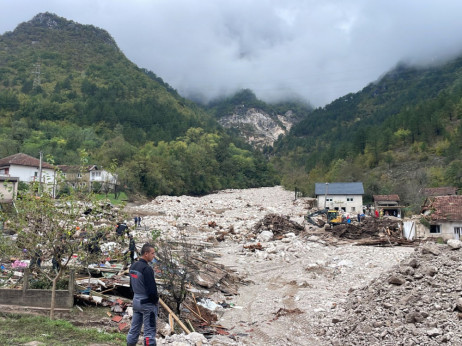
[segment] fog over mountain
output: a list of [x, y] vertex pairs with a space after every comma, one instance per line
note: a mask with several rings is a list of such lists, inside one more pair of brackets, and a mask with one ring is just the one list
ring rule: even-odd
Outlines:
[[258, 97], [266, 101], [277, 101], [295, 95], [317, 106], [322, 106], [338, 97], [361, 89], [400, 62], [416, 64], [435, 64], [462, 52], [462, 22], [459, 17], [462, 12], [462, 2], [455, 0], [409, 0], [405, 1], [365, 0], [288, 0], [283, 2], [274, 0], [203, 0], [199, 1], [181, 0], [136, 0], [132, 1], [110, 0], [0, 0], [0, 33], [13, 30], [19, 23], [27, 21], [40, 12], [50, 12], [82, 24], [91, 24], [109, 31], [128, 58], [139, 66], [150, 69], [184, 96], [206, 101], [245, 88], [253, 90]]

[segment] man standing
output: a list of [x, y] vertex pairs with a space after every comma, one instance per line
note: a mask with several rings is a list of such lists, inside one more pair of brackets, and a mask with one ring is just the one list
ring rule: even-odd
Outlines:
[[127, 336], [127, 345], [136, 345], [143, 324], [144, 322], [144, 345], [156, 345], [156, 324], [158, 309], [158, 301], [159, 299], [153, 269], [149, 264], [154, 258], [154, 248], [150, 243], [145, 243], [141, 250], [141, 255], [140, 260], [131, 265], [129, 273], [130, 277], [130, 286], [134, 293], [133, 302], [133, 315], [131, 327]]

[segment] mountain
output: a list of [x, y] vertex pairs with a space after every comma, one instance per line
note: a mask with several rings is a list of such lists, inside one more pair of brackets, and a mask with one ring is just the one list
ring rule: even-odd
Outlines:
[[243, 142], [228, 135], [211, 115], [201, 107], [185, 99], [153, 72], [138, 67], [126, 58], [108, 32], [91, 25], [82, 25], [50, 13], [41, 13], [29, 21], [21, 24], [13, 31], [0, 35], [0, 157], [22, 152], [34, 156], [41, 150], [58, 164], [77, 164], [82, 158], [117, 171], [127, 189], [152, 196], [158, 194], [202, 194], [221, 188], [251, 187], [276, 183], [277, 177], [263, 157]]
[[298, 100], [284, 102], [272, 104], [268, 104], [258, 99], [254, 93], [248, 89], [244, 89], [227, 98], [216, 100], [208, 104], [207, 107], [218, 120], [218, 122], [236, 136], [240, 136], [248, 143], [260, 150], [266, 151], [272, 147], [274, 143], [279, 137], [287, 134], [293, 125], [309, 115], [312, 110], [311, 106]]
[[49, 13], [44, 13], [36, 16], [30, 21], [19, 25], [14, 31], [4, 34], [0, 39], [0, 76], [3, 83], [0, 89], [4, 98], [12, 97], [11, 92], [16, 92], [15, 96], [23, 95], [28, 108], [27, 116], [40, 120], [66, 120], [80, 125], [87, 126], [97, 123], [108, 128], [120, 123], [125, 138], [129, 143], [138, 144], [149, 138], [160, 140], [171, 140], [184, 133], [190, 126], [204, 126], [207, 121], [206, 114], [195, 109], [192, 103], [188, 103], [177, 95], [170, 87], [154, 74], [140, 69], [126, 58], [108, 33], [91, 25], [81, 25]]
[[373, 194], [401, 193], [403, 204], [412, 204], [417, 211], [419, 201], [418, 192], [422, 187], [450, 185], [462, 188], [462, 129], [461, 125], [462, 111], [462, 56], [444, 64], [421, 68], [400, 64], [377, 81], [368, 85], [359, 92], [346, 95], [321, 108], [315, 109], [311, 114], [292, 127], [290, 134], [275, 143], [275, 156], [273, 162], [284, 175], [284, 184], [310, 192], [311, 187], [315, 181], [364, 181], [370, 203]]

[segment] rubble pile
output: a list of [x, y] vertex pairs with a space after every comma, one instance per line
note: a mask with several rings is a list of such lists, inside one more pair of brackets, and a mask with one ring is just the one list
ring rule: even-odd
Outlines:
[[327, 325], [319, 326], [318, 334], [322, 335], [325, 342], [332, 345], [436, 345], [444, 343], [455, 345], [462, 345], [462, 258], [461, 241], [448, 241], [449, 245], [427, 243], [419, 248], [407, 259], [372, 281], [369, 285], [351, 292], [347, 301]]
[[275, 237], [283, 235], [289, 233], [293, 233], [297, 235], [301, 232], [304, 231], [304, 227], [296, 222], [290, 220], [288, 216], [273, 214], [268, 214], [262, 219], [258, 222], [255, 225], [252, 229], [253, 234], [258, 234], [264, 231], [272, 232]]
[[[256, 223], [268, 214], [290, 215], [292, 221], [303, 223], [304, 217], [309, 207], [311, 200], [304, 198], [294, 199], [293, 192], [287, 191], [280, 187], [271, 187], [247, 189], [243, 190], [231, 189], [221, 191], [217, 193], [200, 197], [182, 196], [159, 196], [149, 203], [137, 206], [126, 207], [127, 212], [134, 215], [140, 214], [144, 216], [141, 223], [142, 227], [135, 230], [136, 239], [142, 239], [144, 228], [161, 230], [163, 234], [175, 240], [182, 232], [186, 232], [190, 238], [194, 237], [199, 241], [208, 241], [212, 233], [220, 237], [220, 241], [227, 239], [238, 241], [244, 240], [248, 233]], [[129, 228], [133, 228], [133, 221]]]
[[337, 238], [353, 240], [362, 240], [357, 244], [364, 245], [373, 245], [400, 244], [404, 245], [413, 243], [408, 241], [403, 237], [401, 225], [401, 220], [394, 218], [386, 218], [380, 219], [369, 217], [364, 219], [361, 223], [356, 222], [349, 224], [343, 224], [332, 226], [330, 233]]

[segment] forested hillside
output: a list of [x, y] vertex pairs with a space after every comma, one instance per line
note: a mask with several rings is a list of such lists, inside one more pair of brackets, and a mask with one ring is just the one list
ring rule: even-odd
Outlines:
[[60, 164], [74, 164], [79, 162], [79, 152], [83, 150], [90, 154], [90, 161], [106, 167], [113, 166], [127, 189], [152, 196], [159, 194], [200, 194], [223, 188], [241, 188], [275, 184], [277, 180], [274, 172], [263, 157], [241, 142], [232, 138], [221, 129], [214, 118], [193, 103], [179, 96], [175, 91], [152, 72], [141, 69], [127, 59], [107, 32], [90, 25], [82, 25], [48, 13], [44, 13], [0, 36], [0, 157], [22, 152], [37, 157], [40, 150]]
[[307, 193], [312, 192], [314, 181], [364, 181], [368, 200], [374, 194], [399, 193], [404, 203], [417, 205], [419, 189], [426, 186], [443, 186], [448, 185], [462, 187], [462, 129], [460, 120], [462, 116], [462, 57], [440, 66], [418, 68], [401, 65], [381, 78], [378, 82], [369, 84], [362, 91], [339, 98], [325, 107], [314, 110], [312, 114], [293, 127], [290, 134], [276, 143], [274, 164], [284, 173], [284, 185], [301, 189]]

